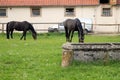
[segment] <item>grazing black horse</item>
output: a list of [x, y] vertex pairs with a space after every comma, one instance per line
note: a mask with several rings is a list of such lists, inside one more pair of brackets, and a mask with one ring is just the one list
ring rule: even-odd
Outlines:
[[72, 38], [74, 33], [74, 31], [78, 31], [79, 42], [84, 42], [84, 32], [80, 21], [77, 17], [76, 19], [68, 19], [63, 22], [65, 30], [66, 37], [66, 41], [71, 42], [72, 42]]
[[20, 22], [15, 21], [11, 21], [7, 23], [6, 30], [7, 39], [10, 39], [9, 35], [11, 35], [11, 38], [13, 38], [13, 33], [14, 29], [18, 31], [23, 31], [23, 34], [20, 39], [21, 41], [24, 36], [24, 40], [26, 40], [26, 34], [29, 29], [32, 33], [33, 39], [37, 39], [37, 34], [33, 27], [30, 23], [26, 21]]

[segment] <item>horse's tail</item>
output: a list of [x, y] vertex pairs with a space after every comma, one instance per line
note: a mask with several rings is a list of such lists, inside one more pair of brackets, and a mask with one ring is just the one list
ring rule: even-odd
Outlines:
[[8, 40], [9, 38], [9, 21], [6, 25], [6, 36]]
[[33, 26], [31, 26], [33, 25], [29, 23], [29, 27], [32, 33], [33, 38], [36, 39], [37, 39], [37, 34]]

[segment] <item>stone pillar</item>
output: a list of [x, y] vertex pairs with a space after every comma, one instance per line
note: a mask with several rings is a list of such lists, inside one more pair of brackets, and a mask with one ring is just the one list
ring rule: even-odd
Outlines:
[[71, 65], [71, 64], [73, 60], [73, 52], [72, 47], [70, 43], [65, 43], [67, 44], [64, 44], [62, 48], [63, 48], [62, 59], [61, 67], [62, 65], [62, 67], [66, 67], [70, 65]]
[[109, 61], [109, 51], [111, 51], [107, 49], [105, 52], [104, 58], [103, 59], [104, 65], [107, 65]]
[[62, 67], [65, 67], [71, 65], [73, 58], [73, 51], [71, 50], [63, 50], [62, 57], [62, 65], [61, 63]]

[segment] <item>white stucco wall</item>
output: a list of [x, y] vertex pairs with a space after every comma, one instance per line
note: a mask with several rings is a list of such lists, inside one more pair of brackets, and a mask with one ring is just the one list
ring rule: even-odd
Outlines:
[[[118, 32], [119, 30], [118, 31], [119, 27], [117, 24], [120, 24], [120, 22], [118, 18], [119, 18], [120, 8], [120, 7], [113, 6], [111, 5], [112, 6], [108, 5], [112, 8], [111, 9], [112, 16], [109, 17], [108, 15], [108, 17], [102, 16], [102, 7], [104, 7], [104, 5], [101, 5], [97, 7], [96, 8], [95, 14], [96, 12], [95, 16], [96, 14], [95, 19], [95, 24], [109, 24], [107, 25], [101, 25], [103, 26], [98, 25], [100, 26], [96, 25], [94, 26], [93, 29], [95, 32], [108, 32], [106, 33], [114, 32]], [[112, 25], [109, 25], [110, 24]]]
[[39, 8], [41, 9], [41, 16], [36, 17], [32, 17], [30, 13], [30, 7], [15, 7], [7, 8], [7, 13], [8, 17], [0, 17], [0, 22], [4, 22], [3, 23], [13, 20], [22, 21], [26, 20], [30, 22], [36, 23], [37, 22], [60, 22], [68, 18], [74, 18], [76, 17], [81, 18], [85, 17], [86, 18], [95, 18], [93, 17], [94, 15], [94, 7], [85, 7], [77, 6], [79, 7], [75, 7], [75, 11], [76, 15], [74, 16], [68, 17], [64, 16], [65, 8], [66, 7], [43, 7]]
[[[30, 7], [13, 7], [7, 8], [7, 17], [1, 17], [0, 19], [0, 23], [6, 23], [10, 21], [25, 21], [25, 20], [30, 22], [33, 23], [57, 23], [62, 22], [67, 19], [70, 18], [77, 18], [75, 17], [81, 18], [85, 17], [86, 18], [91, 18], [92, 15], [92, 19], [94, 14], [93, 9], [94, 11], [93, 7], [82, 7], [78, 6], [80, 7], [75, 7], [75, 11], [76, 15], [74, 16], [72, 16], [68, 17], [64, 15], [65, 11], [65, 7], [40, 7], [40, 14], [42, 15], [35, 17], [31, 16], [31, 12], [29, 11], [31, 11]], [[35, 28], [38, 29], [48, 29], [48, 27], [53, 25], [55, 24], [34, 24]]]

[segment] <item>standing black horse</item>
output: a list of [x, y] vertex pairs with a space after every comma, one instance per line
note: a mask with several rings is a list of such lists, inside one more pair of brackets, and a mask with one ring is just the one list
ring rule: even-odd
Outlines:
[[71, 42], [72, 42], [72, 38], [74, 33], [74, 31], [78, 31], [79, 42], [84, 42], [84, 32], [80, 21], [77, 17], [76, 19], [67, 19], [67, 20], [63, 22], [65, 30], [66, 37], [66, 41]]
[[33, 27], [30, 23], [26, 21], [20, 22], [15, 21], [11, 21], [7, 23], [6, 30], [7, 39], [11, 38], [9, 36], [10, 34], [12, 39], [13, 37], [13, 33], [14, 29], [18, 31], [23, 31], [23, 34], [21, 38], [19, 39], [22, 40], [23, 36], [25, 41], [26, 39], [26, 34], [29, 29], [32, 33], [33, 38], [36, 39], [37, 39], [37, 34]]

